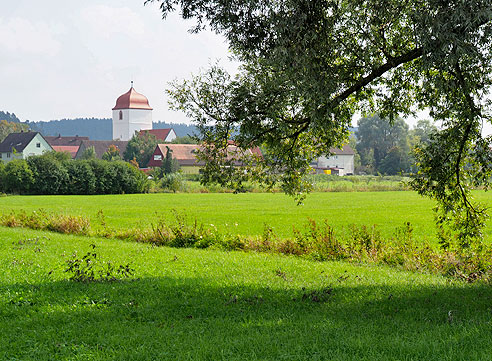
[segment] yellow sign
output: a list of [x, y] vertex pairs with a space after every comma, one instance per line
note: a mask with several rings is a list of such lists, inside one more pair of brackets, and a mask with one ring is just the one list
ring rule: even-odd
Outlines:
[[331, 169], [326, 169], [328, 170], [324, 170], [324, 173], [330, 175], [331, 173]]

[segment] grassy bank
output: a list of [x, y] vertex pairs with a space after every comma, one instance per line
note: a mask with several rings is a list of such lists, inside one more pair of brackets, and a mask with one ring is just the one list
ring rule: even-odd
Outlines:
[[[161, 220], [174, 221], [173, 209], [206, 225], [212, 225], [222, 232], [226, 231], [243, 235], [258, 235], [263, 233], [265, 224], [270, 225], [279, 237], [291, 237], [293, 225], [302, 230], [309, 217], [321, 223], [326, 219], [331, 226], [338, 230], [345, 229], [353, 224], [359, 226], [364, 225], [369, 226], [376, 225], [384, 238], [391, 238], [395, 229], [408, 221], [413, 225], [415, 240], [427, 239], [431, 241], [435, 238], [435, 229], [432, 208], [435, 202], [420, 197], [413, 192], [355, 192], [339, 193], [309, 193], [303, 205], [297, 206], [293, 199], [282, 194], [257, 193], [239, 194], [151, 194], [129, 195], [77, 196], [16, 196], [0, 197], [0, 213], [5, 214], [10, 212], [23, 210], [27, 212], [43, 209], [57, 213], [87, 216], [95, 225], [99, 218], [98, 214], [102, 210], [106, 224], [116, 229], [147, 228]], [[492, 193], [476, 192], [475, 197], [487, 205], [492, 205]], [[488, 241], [492, 238], [492, 229], [490, 221], [485, 233]]]
[[[15, 360], [150, 360], [161, 359], [196, 360], [489, 360], [492, 353], [491, 287], [478, 284], [465, 284], [436, 276], [399, 271], [385, 267], [358, 266], [341, 262], [314, 262], [296, 258], [263, 254], [177, 249], [104, 239], [69, 236], [29, 230], [0, 228], [0, 359]], [[71, 275], [63, 270], [75, 251], [79, 257], [91, 250], [90, 243], [95, 243], [98, 260], [111, 262], [116, 265], [130, 263], [135, 272], [129, 279], [115, 282], [80, 283], [67, 280]]]

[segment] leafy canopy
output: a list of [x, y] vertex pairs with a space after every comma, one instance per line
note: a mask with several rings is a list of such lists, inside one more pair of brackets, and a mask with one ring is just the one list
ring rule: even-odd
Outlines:
[[[445, 222], [447, 215], [454, 214], [457, 228], [464, 229], [463, 239], [480, 235], [477, 231], [484, 222], [484, 209], [471, 201], [469, 187], [475, 185], [488, 185], [491, 174], [490, 138], [481, 135], [482, 123], [490, 120], [488, 94], [491, 82], [492, 52], [492, 3], [488, 0], [362, 0], [358, 1], [348, 0], [147, 0], [159, 2], [164, 17], [178, 8], [184, 18], [196, 20], [196, 31], [206, 26], [225, 36], [234, 54], [244, 65], [239, 75], [233, 79], [216, 66], [189, 81], [175, 83], [171, 91], [174, 106], [194, 118], [208, 147], [225, 147], [228, 138], [244, 149], [259, 145], [266, 151], [263, 159], [255, 164], [259, 169], [248, 174], [268, 183], [280, 181], [288, 193], [297, 194], [308, 187], [301, 177], [309, 171], [309, 161], [333, 146], [339, 146], [346, 141], [348, 129], [354, 113], [377, 114], [382, 118], [392, 120], [424, 108], [428, 109], [433, 120], [439, 122], [441, 129], [428, 144], [420, 147], [416, 153], [420, 171], [413, 184], [419, 193], [436, 198], [443, 212], [439, 220]], [[243, 170], [227, 172], [235, 185], [246, 176]], [[222, 159], [212, 152], [210, 162]]]

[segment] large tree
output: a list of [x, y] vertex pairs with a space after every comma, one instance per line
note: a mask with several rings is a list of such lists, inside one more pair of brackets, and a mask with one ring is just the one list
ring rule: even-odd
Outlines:
[[372, 165], [375, 171], [382, 173], [394, 175], [400, 172], [409, 172], [409, 161], [408, 126], [403, 119], [398, 118], [392, 124], [376, 115], [359, 119], [357, 133], [357, 152], [362, 155], [363, 165], [367, 166]]
[[[357, 112], [376, 113], [390, 121], [419, 109], [429, 109], [431, 118], [440, 123], [441, 129], [426, 146], [420, 147], [417, 153], [419, 173], [413, 184], [419, 193], [436, 198], [441, 206], [440, 221], [446, 221], [449, 214], [454, 214], [464, 245], [470, 237], [479, 236], [478, 230], [483, 223], [484, 210], [470, 200], [470, 185], [488, 184], [491, 175], [490, 138], [482, 137], [481, 128], [483, 121], [490, 121], [487, 97], [491, 82], [492, 54], [492, 4], [490, 0], [276, 0], [153, 0], [159, 2], [164, 16], [180, 7], [182, 17], [197, 19], [196, 31], [207, 25], [226, 37], [233, 52], [244, 65], [242, 72], [233, 80], [216, 68], [188, 82], [174, 85], [175, 105], [192, 115], [200, 128], [213, 159], [225, 160], [218, 149], [226, 147], [228, 137], [243, 149], [261, 145], [268, 153], [255, 164], [262, 166], [261, 171], [250, 173], [264, 180], [279, 180], [290, 193], [300, 192], [305, 185], [301, 176], [309, 171], [309, 160], [345, 142], [352, 115]], [[220, 176], [240, 177], [239, 172], [228, 171]]]

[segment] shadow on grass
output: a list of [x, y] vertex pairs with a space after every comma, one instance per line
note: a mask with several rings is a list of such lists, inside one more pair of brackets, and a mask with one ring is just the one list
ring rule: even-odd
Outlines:
[[370, 360], [490, 360], [492, 355], [492, 289], [488, 286], [423, 288], [411, 291], [383, 286], [346, 285], [342, 282], [325, 289], [280, 289], [248, 287], [211, 287], [209, 279], [183, 279], [149, 278], [123, 282], [80, 284], [67, 281], [26, 285], [1, 285], [0, 332], [0, 360], [28, 359], [47, 360], [51, 359], [186, 360]]

